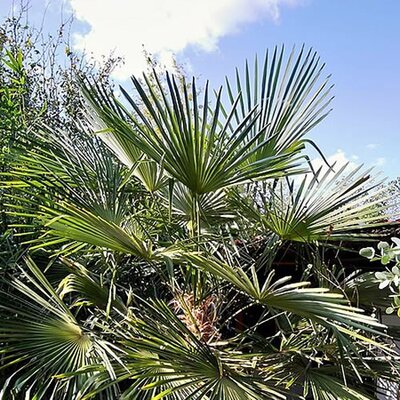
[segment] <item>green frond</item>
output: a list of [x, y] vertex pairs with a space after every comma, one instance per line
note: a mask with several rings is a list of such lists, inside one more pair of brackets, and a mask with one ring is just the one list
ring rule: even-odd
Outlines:
[[221, 112], [222, 108], [221, 91], [214, 102], [210, 105], [208, 83], [204, 90], [203, 101], [200, 100], [194, 78], [190, 85], [184, 82], [180, 87], [177, 83], [176, 78], [167, 74], [165, 88], [161, 82], [161, 77], [154, 72], [153, 79], [145, 75], [143, 83], [133, 76], [132, 80], [139, 100], [129, 95], [125, 90], [121, 89], [126, 101], [132, 108], [133, 112], [128, 111], [125, 106], [115, 100], [113, 104], [118, 110], [113, 109], [109, 104], [100, 100], [99, 89], [93, 85], [83, 84], [83, 92], [91, 105], [106, 126], [107, 135], [112, 135], [118, 143], [125, 142], [140, 150], [164, 169], [166, 174], [180, 182], [197, 195], [212, 192], [229, 186], [241, 184], [253, 180], [276, 177], [295, 172], [299, 161], [296, 149], [286, 148], [280, 152], [271, 151], [266, 157], [259, 157], [253, 161], [249, 161], [253, 155], [261, 149], [268, 146], [273, 139], [269, 138], [256, 145], [256, 141], [264, 134], [261, 130], [250, 138], [250, 133], [257, 122], [260, 114], [255, 105], [240, 122], [234, 121], [234, 115], [240, 100], [235, 101], [228, 115], [223, 116]]
[[225, 84], [231, 105], [239, 98], [237, 106], [234, 110], [234, 122], [241, 121], [254, 106], [259, 106], [260, 116], [248, 137], [252, 138], [259, 133], [256, 144], [268, 141], [266, 145], [258, 149], [252, 156], [250, 160], [260, 160], [265, 157], [282, 154], [289, 151], [300, 151], [304, 145], [304, 136], [316, 125], [327, 116], [331, 110], [328, 108], [333, 98], [330, 93], [332, 87], [329, 83], [329, 78], [320, 78], [325, 68], [316, 52], [303, 46], [297, 53], [294, 48], [286, 58], [284, 47], [275, 47], [271, 53], [268, 49], [261, 64], [256, 56], [252, 67], [247, 60], [242, 71], [236, 69], [234, 77], [230, 78], [226, 77]]
[[286, 311], [311, 320], [323, 326], [331, 328], [345, 336], [356, 337], [368, 343], [379, 344], [358, 332], [360, 329], [371, 333], [382, 334], [379, 330], [385, 327], [374, 318], [364, 314], [363, 310], [352, 306], [341, 294], [325, 288], [309, 288], [310, 282], [289, 283], [291, 276], [285, 277], [273, 282], [273, 270], [261, 286], [254, 268], [252, 268], [250, 277], [241, 267], [233, 267], [216, 259], [208, 259], [200, 255], [188, 254], [183, 257], [195, 266], [210, 273], [231, 284], [239, 291], [247, 294], [256, 302], [261, 304], [272, 310]]
[[[211, 227], [222, 223], [234, 219], [236, 213], [231, 208], [227, 202], [226, 194], [223, 190], [200, 195], [197, 202], [193, 202], [193, 196], [185, 186], [177, 182], [172, 189], [172, 198], [169, 200], [169, 194], [166, 190], [163, 196], [165, 203], [171, 200], [171, 211], [175, 217], [186, 222], [192, 221], [195, 216], [197, 211], [199, 211], [200, 223], [201, 228]], [[198, 210], [194, 209], [198, 206]]]
[[317, 369], [309, 369], [306, 374], [306, 385], [309, 385], [312, 395], [315, 400], [334, 400], [338, 399], [355, 400], [371, 400], [375, 398], [363, 392], [362, 387], [356, 389], [350, 387], [345, 383], [334, 377], [329, 374], [325, 374]]
[[347, 163], [334, 173], [328, 169], [324, 172], [321, 167], [312, 177], [309, 173], [299, 183], [292, 181], [287, 182], [282, 181], [273, 189], [267, 189], [265, 196], [247, 200], [245, 195], [237, 193], [231, 196], [231, 204], [236, 205], [246, 218], [262, 225], [265, 232], [275, 232], [281, 239], [300, 242], [351, 240], [370, 239], [375, 236], [370, 232], [371, 228], [387, 225], [392, 216], [387, 214], [386, 198], [382, 195], [384, 188], [378, 188], [381, 182], [374, 180], [370, 174], [370, 170], [363, 171], [361, 166], [349, 171]]
[[60, 283], [58, 287], [57, 292], [62, 299], [68, 294], [73, 293], [77, 296], [72, 305], [76, 307], [83, 305], [94, 305], [104, 310], [109, 310], [113, 307], [122, 313], [126, 313], [127, 309], [120, 297], [116, 294], [115, 285], [111, 280], [108, 287], [96, 278], [82, 265], [67, 259], [63, 259], [62, 261], [68, 268], [70, 272]]
[[[31, 274], [24, 274], [24, 278], [17, 278], [11, 281], [9, 289], [0, 291], [1, 300], [0, 305], [3, 317], [0, 329], [0, 339], [2, 343], [3, 364], [2, 368], [18, 367], [18, 376], [11, 375], [2, 388], [2, 392], [8, 399], [12, 394], [25, 393], [31, 393], [32, 398], [47, 399], [51, 392], [57, 391], [60, 399], [69, 399], [77, 393], [85, 380], [84, 376], [64, 382], [55, 377], [61, 374], [76, 371], [83, 367], [104, 361], [109, 364], [105, 343], [80, 325], [70, 310], [58, 296], [37, 266], [29, 258], [25, 260]], [[113, 377], [113, 372], [109, 369], [108, 373]]]
[[[141, 310], [137, 317], [134, 310], [132, 316], [113, 327], [120, 339], [120, 344], [124, 349], [123, 361], [127, 371], [119, 377], [131, 381], [130, 387], [121, 395], [123, 399], [172, 399], [176, 400], [197, 399], [218, 400], [222, 398], [228, 400], [246, 399], [250, 400], [263, 399], [285, 399], [284, 390], [278, 386], [273, 380], [269, 381], [261, 376], [253, 375], [254, 361], [242, 359], [237, 355], [226, 353], [199, 340], [171, 310], [163, 301], [154, 301], [150, 303], [140, 303]], [[90, 398], [102, 389], [97, 390], [87, 393], [85, 398]]]

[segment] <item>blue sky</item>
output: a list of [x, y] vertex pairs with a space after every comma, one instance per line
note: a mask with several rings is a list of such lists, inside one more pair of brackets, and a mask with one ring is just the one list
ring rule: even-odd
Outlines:
[[[47, 3], [46, 30], [54, 29], [60, 20], [60, 9], [67, 15], [74, 12], [76, 19], [73, 28], [75, 48], [93, 51], [95, 58], [113, 49], [127, 60], [125, 69], [116, 77], [123, 81], [130, 72], [140, 71], [143, 61], [139, 53], [142, 44], [167, 62], [172, 53], [187, 64], [194, 75], [208, 78], [215, 84], [221, 83], [225, 74], [231, 74], [235, 66], [242, 66], [245, 58], [253, 58], [255, 53], [264, 53], [264, 49], [283, 44], [289, 48], [305, 44], [317, 50], [326, 65], [326, 74], [331, 73], [335, 98], [331, 115], [312, 132], [311, 136], [326, 154], [334, 159], [345, 160], [375, 166], [391, 178], [400, 176], [399, 150], [400, 126], [400, 0], [202, 0], [112, 0], [32, 0], [30, 12], [32, 22], [39, 23]], [[1, 0], [0, 5], [0, 16], [7, 15], [13, 2], [9, 0]]]
[[393, 177], [400, 175], [400, 150], [398, 145], [400, 141], [400, 1], [314, 0], [303, 6], [283, 10], [278, 25], [266, 20], [248, 26], [239, 34], [224, 38], [219, 42], [220, 51], [215, 54], [207, 54], [201, 53], [191, 54], [190, 59], [197, 71], [208, 71], [213, 64], [212, 73], [218, 82], [228, 67], [242, 63], [243, 57], [250, 57], [260, 49], [283, 43], [289, 45], [306, 43], [316, 49], [326, 63], [326, 71], [332, 74], [335, 98], [332, 113], [311, 135], [328, 155], [342, 149], [348, 158], [358, 157], [357, 161], [376, 166], [387, 175]]

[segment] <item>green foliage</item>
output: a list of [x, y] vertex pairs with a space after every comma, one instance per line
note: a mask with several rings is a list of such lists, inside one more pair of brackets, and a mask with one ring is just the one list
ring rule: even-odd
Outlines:
[[[359, 168], [345, 175], [345, 168], [327, 167], [327, 172], [309, 170], [306, 133], [325, 117], [331, 99], [328, 79], [320, 80], [323, 68], [313, 50], [285, 53], [283, 48], [267, 54], [261, 68], [255, 60], [253, 73], [248, 65], [213, 96], [207, 85], [200, 91], [196, 80], [155, 71], [132, 79], [134, 94], [122, 89], [123, 100], [115, 94], [106, 74], [98, 78], [86, 69], [72, 68], [64, 76], [43, 74], [37, 81], [28, 66], [30, 58], [18, 40], [3, 55], [1, 111], [6, 117], [2, 129], [19, 134], [5, 145], [1, 183], [4, 249], [0, 290], [0, 397], [18, 399], [197, 399], [212, 400], [313, 398], [318, 399], [369, 399], [374, 397], [379, 378], [397, 382], [399, 361], [391, 342], [399, 338], [373, 316], [374, 307], [386, 306], [399, 282], [397, 266], [379, 274], [351, 274], [324, 261], [331, 253], [321, 243], [372, 237], [368, 232], [388, 219], [384, 201], [376, 197], [380, 185]], [[292, 245], [297, 251], [294, 270], [289, 271], [277, 256]], [[396, 240], [395, 245], [379, 244], [383, 265], [397, 260]], [[52, 98], [48, 91], [62, 83], [67, 83], [67, 92]], [[371, 259], [377, 258], [371, 247], [361, 253]], [[293, 181], [292, 175], [306, 173], [302, 179]], [[70, 78], [77, 71], [77, 87]], [[55, 109], [60, 115], [52, 122]]]
[[231, 204], [243, 210], [245, 217], [254, 223], [260, 224], [264, 232], [273, 232], [283, 240], [302, 242], [319, 241], [329, 241], [371, 239], [375, 235], [365, 230], [366, 225], [370, 228], [387, 225], [387, 207], [384, 201], [391, 196], [379, 196], [385, 189], [380, 187], [380, 182], [374, 181], [370, 174], [370, 170], [363, 171], [360, 166], [351, 171], [346, 171], [349, 165], [345, 164], [337, 172], [333, 171], [334, 166], [324, 172], [322, 167], [315, 172], [313, 176], [305, 175], [298, 184], [292, 180], [281, 181], [272, 188], [258, 190], [255, 201], [252, 200], [253, 193], [234, 193], [231, 197]]
[[[2, 313], [3, 321], [0, 330], [0, 340], [8, 342], [4, 350], [4, 368], [19, 362], [21, 366], [18, 371], [17, 379], [12, 386], [11, 393], [16, 394], [24, 387], [27, 394], [34, 390], [40, 399], [45, 393], [58, 391], [68, 398], [72, 398], [86, 380], [81, 378], [64, 383], [56, 379], [55, 375], [63, 373], [74, 372], [85, 366], [96, 364], [103, 360], [107, 366], [107, 348], [105, 343], [95, 337], [94, 332], [85, 332], [84, 328], [80, 326], [68, 307], [59, 297], [41, 272], [31, 259], [27, 259], [26, 264], [32, 275], [25, 275], [26, 283], [21, 279], [16, 279], [9, 281], [9, 291], [0, 291], [1, 301], [0, 309]], [[12, 380], [12, 374], [3, 387], [3, 392], [8, 393], [7, 386]]]
[[15, 136], [19, 130], [24, 129], [25, 124], [24, 120], [26, 116], [24, 112], [24, 96], [27, 90], [26, 83], [26, 73], [24, 69], [23, 56], [20, 50], [14, 56], [11, 51], [6, 50], [2, 56], [1, 64], [3, 68], [2, 75], [2, 86], [0, 92], [0, 115], [1, 121], [0, 126], [0, 130], [6, 133], [7, 138], [2, 137], [3, 145], [6, 149], [10, 148], [15, 140]]
[[[83, 104], [79, 89], [75, 82], [75, 74], [83, 74], [94, 77], [106, 85], [110, 73], [119, 59], [105, 60], [104, 65], [95, 64], [92, 60], [85, 61], [72, 52], [67, 50], [69, 22], [62, 23], [55, 35], [46, 36], [39, 30], [28, 25], [28, 4], [21, 2], [21, 12], [5, 19], [0, 26], [0, 172], [3, 178], [9, 173], [14, 151], [18, 152], [22, 145], [25, 152], [46, 142], [47, 138], [37, 136], [33, 142], [33, 132], [42, 124], [55, 129], [66, 129], [75, 137], [81, 136], [81, 128], [77, 125]], [[32, 218], [27, 216], [21, 220], [6, 213], [6, 197], [13, 194], [13, 189], [2, 187], [0, 189], [0, 254], [3, 262], [0, 268], [0, 275], [14, 265], [19, 253], [24, 251], [21, 241], [13, 225], [21, 223], [32, 225]], [[21, 195], [20, 205], [34, 192]]]

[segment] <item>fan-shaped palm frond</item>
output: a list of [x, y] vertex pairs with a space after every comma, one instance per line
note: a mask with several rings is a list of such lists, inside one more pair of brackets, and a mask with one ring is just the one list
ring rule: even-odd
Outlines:
[[261, 131], [256, 143], [261, 143], [269, 139], [268, 144], [258, 149], [250, 160], [266, 157], [299, 147], [309, 140], [304, 138], [305, 134], [322, 120], [331, 111], [327, 109], [332, 99], [330, 92], [329, 77], [319, 82], [324, 68], [316, 52], [310, 49], [306, 52], [304, 45], [296, 55], [294, 48], [288, 58], [285, 58], [285, 50], [283, 46], [279, 51], [276, 46], [273, 52], [266, 51], [262, 66], [259, 66], [257, 55], [252, 70], [247, 61], [243, 72], [241, 74], [237, 68], [235, 77], [231, 79], [226, 76], [226, 86], [230, 103], [234, 104], [239, 93], [239, 103], [234, 112], [234, 118], [236, 122], [241, 121], [244, 117], [254, 106], [259, 105], [260, 109], [260, 116], [253, 128], [249, 138]]
[[[182, 220], [190, 223], [196, 216], [198, 211], [200, 222], [200, 227], [205, 228], [217, 225], [223, 222], [231, 220], [235, 217], [235, 213], [227, 202], [226, 199], [226, 193], [222, 190], [200, 195], [197, 202], [193, 202], [193, 197], [189, 190], [183, 185], [177, 182], [172, 189], [172, 198], [169, 198], [169, 192], [165, 191], [165, 196], [163, 196], [166, 204], [169, 200], [171, 203], [171, 210], [175, 217]], [[198, 210], [194, 209], [196, 206]]]
[[278, 183], [277, 188], [268, 189], [264, 196], [256, 196], [255, 200], [251, 200], [237, 193], [231, 196], [232, 204], [237, 206], [246, 217], [261, 224], [265, 231], [271, 231], [277, 234], [281, 239], [303, 242], [334, 240], [353, 240], [361, 238], [372, 238], [370, 228], [384, 225], [391, 219], [391, 215], [385, 215], [387, 208], [385, 201], [389, 198], [382, 195], [384, 188], [377, 189], [381, 182], [374, 180], [370, 174], [370, 170], [363, 171], [361, 165], [348, 173], [346, 163], [334, 173], [330, 170], [325, 171], [321, 168], [312, 176], [306, 175], [299, 183], [291, 181]]
[[[154, 193], [165, 185], [165, 178], [163, 168], [154, 161], [150, 159], [137, 147], [131, 144], [133, 142], [125, 137], [124, 132], [131, 131], [130, 118], [120, 106], [116, 98], [104, 87], [95, 82], [91, 83], [85, 81], [82, 85], [83, 92], [89, 101], [86, 104], [86, 115], [87, 121], [95, 132], [101, 132], [101, 138], [115, 154], [121, 162], [131, 170], [133, 175], [138, 178], [149, 192]], [[115, 131], [122, 130], [121, 134], [112, 133]], [[86, 89], [92, 88], [90, 92]], [[99, 107], [101, 104], [103, 108]]]
[[310, 387], [313, 398], [320, 400], [334, 400], [338, 399], [355, 400], [371, 400], [374, 398], [366, 393], [360, 388], [354, 389], [350, 387], [345, 383], [334, 377], [331, 372], [327, 374], [317, 369], [313, 368], [308, 370], [306, 373], [306, 380], [305, 384]]
[[32, 187], [53, 189], [59, 196], [72, 197], [75, 204], [88, 208], [100, 215], [111, 218], [118, 223], [127, 211], [127, 189], [124, 184], [128, 172], [125, 167], [118, 163], [113, 156], [98, 138], [83, 135], [79, 138], [72, 137], [68, 133], [59, 131], [53, 133], [48, 127], [42, 126], [36, 134], [32, 133], [31, 142], [28, 147], [21, 146], [14, 151], [10, 157], [9, 164], [13, 168], [8, 176], [15, 180], [8, 179], [6, 184], [13, 187]]
[[[3, 183], [20, 191], [21, 195], [13, 194], [7, 195], [13, 202], [9, 204], [12, 215], [33, 218], [42, 232], [41, 236], [26, 242], [36, 244], [32, 248], [62, 244], [66, 245], [60, 252], [69, 254], [83, 248], [87, 244], [133, 255], [148, 260], [159, 255], [164, 250], [158, 249], [154, 250], [151, 236], [148, 231], [152, 229], [152, 224], [147, 224], [145, 228], [141, 222], [146, 218], [134, 218], [141, 210], [133, 209], [136, 203], [135, 188], [130, 185], [129, 175], [116, 161], [97, 139], [88, 139], [83, 148], [70, 146], [70, 139], [63, 137], [64, 141], [55, 141], [60, 138], [56, 136], [49, 144], [49, 149], [35, 148], [19, 155], [12, 172], [13, 180], [8, 180]], [[32, 223], [28, 222], [24, 227], [32, 229]], [[25, 224], [18, 224], [14, 227], [22, 228]], [[30, 233], [38, 235], [37, 230]]]
[[[80, 326], [73, 314], [57, 295], [40, 270], [30, 259], [26, 259], [26, 263], [29, 268], [30, 274], [24, 274], [26, 282], [21, 278], [12, 279], [8, 290], [2, 290], [0, 294], [1, 298], [0, 307], [3, 317], [0, 329], [0, 338], [2, 343], [3, 367], [15, 369], [4, 384], [1, 393], [6, 398], [23, 393], [31, 398], [44, 399], [70, 399], [77, 394], [87, 377], [83, 375], [76, 379], [65, 382], [55, 378], [56, 375], [76, 371], [83, 367], [101, 362], [105, 365], [110, 365], [107, 352], [108, 345], [93, 333]], [[107, 372], [110, 376], [114, 376], [111, 368]]]
[[[211, 346], [199, 340], [171, 310], [163, 301], [155, 301], [150, 304], [140, 304], [146, 311], [140, 309], [137, 317], [133, 315], [112, 328], [116, 333], [119, 341], [124, 348], [123, 362], [126, 367], [125, 371], [121, 370], [118, 380], [127, 380], [131, 382], [130, 386], [122, 395], [121, 399], [159, 399], [184, 400], [192, 399], [215, 400], [224, 399], [228, 400], [285, 399], [284, 392], [273, 379], [269, 380], [267, 376], [259, 376], [252, 374], [256, 364], [255, 360], [240, 354], [232, 354]], [[87, 393], [85, 398], [89, 398], [97, 392], [101, 392], [101, 387], [91, 392]], [[254, 354], [255, 359], [259, 356]]]
[[255, 145], [256, 141], [264, 134], [261, 130], [249, 138], [250, 133], [257, 122], [259, 115], [256, 104], [239, 122], [234, 122], [234, 115], [239, 103], [240, 94], [228, 115], [221, 116], [222, 103], [220, 90], [214, 103], [210, 105], [208, 83], [205, 88], [203, 100], [201, 104], [194, 79], [189, 90], [185, 81], [180, 88], [174, 76], [166, 75], [166, 88], [162, 85], [160, 77], [154, 72], [153, 81], [145, 74], [143, 83], [136, 78], [132, 78], [139, 99], [132, 98], [125, 90], [121, 89], [127, 102], [133, 108], [133, 113], [127, 111], [123, 105], [115, 101], [118, 111], [114, 110], [107, 102], [102, 101], [95, 86], [87, 84], [83, 84], [83, 91], [90, 104], [106, 126], [106, 135], [112, 135], [118, 143], [130, 143], [164, 168], [166, 173], [189, 188], [196, 195], [215, 191], [228, 186], [240, 184], [255, 179], [281, 176], [296, 171], [294, 167], [298, 164], [298, 147], [285, 148], [280, 152], [271, 150], [268, 155], [249, 161], [256, 152], [270, 144], [273, 139], [268, 138]]
[[127, 309], [121, 298], [116, 293], [115, 286], [111, 280], [109, 287], [91, 274], [83, 265], [64, 258], [63, 263], [69, 269], [70, 273], [62, 280], [58, 286], [57, 292], [61, 299], [68, 294], [75, 293], [77, 297], [72, 304], [71, 307], [94, 305], [108, 312], [111, 308], [115, 308], [121, 313], [126, 313]]
[[351, 278], [346, 280], [344, 287], [347, 295], [353, 302], [364, 306], [365, 307], [380, 307], [385, 309], [391, 305], [392, 299], [390, 296], [390, 291], [388, 288], [384, 289], [379, 288], [380, 281], [375, 277], [375, 272], [366, 272], [364, 273], [359, 273]]
[[[238, 290], [248, 295], [255, 301], [269, 308], [289, 312], [316, 322], [323, 326], [332, 328], [346, 335], [363, 338], [356, 330], [362, 329], [379, 335], [379, 329], [385, 328], [376, 319], [364, 314], [362, 309], [355, 308], [344, 298], [343, 294], [333, 292], [325, 288], [309, 288], [310, 282], [287, 283], [291, 280], [290, 275], [273, 282], [274, 270], [269, 275], [261, 287], [255, 269], [251, 267], [251, 277], [240, 267], [236, 268], [215, 259], [208, 259], [203, 256], [194, 254], [188, 254], [184, 257], [197, 267], [207, 271], [220, 278], [230, 283]], [[365, 341], [369, 341], [368, 337], [364, 337]]]

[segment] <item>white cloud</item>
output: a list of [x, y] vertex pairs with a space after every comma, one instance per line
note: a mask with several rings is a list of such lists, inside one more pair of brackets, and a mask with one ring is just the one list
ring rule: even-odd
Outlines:
[[383, 166], [386, 162], [386, 158], [384, 157], [379, 157], [375, 160], [374, 164], [377, 166]]
[[371, 143], [366, 145], [367, 149], [372, 149], [370, 150], [375, 149], [378, 147], [378, 144], [375, 143]]
[[[347, 164], [343, 177], [347, 173], [345, 172], [349, 173], [360, 165], [353, 161], [357, 161], [359, 157], [353, 154], [349, 158], [346, 154], [342, 149], [337, 149], [337, 151], [329, 156], [325, 157], [326, 161], [319, 157], [312, 159], [311, 162], [314, 172], [317, 172], [320, 168], [320, 178], [328, 172], [329, 166], [333, 168], [327, 176], [333, 177], [334, 173], [339, 171], [343, 166]], [[299, 186], [304, 179], [304, 175], [298, 175], [293, 177], [293, 179], [295, 186]], [[306, 174], [306, 180], [308, 181], [312, 179], [314, 175], [310, 172]]]
[[[329, 165], [333, 166], [333, 172], [336, 172], [347, 163], [346, 171], [349, 172], [360, 166], [359, 157], [355, 155], [348, 156], [342, 149], [338, 149], [335, 153], [327, 157], [326, 160], [328, 161]], [[328, 172], [328, 167], [326, 163], [323, 159], [319, 157], [312, 160], [311, 162], [314, 169], [316, 171], [321, 167], [321, 174]], [[384, 157], [377, 157], [371, 165], [366, 165], [365, 168], [371, 167], [375, 168], [375, 174], [379, 174], [379, 168], [385, 165], [388, 160]]]
[[181, 52], [191, 46], [207, 52], [217, 50], [219, 38], [237, 32], [246, 24], [268, 18], [278, 22], [280, 15], [280, 5], [295, 6], [305, 0], [115, 0], [111, 1], [101, 0], [69, 0], [70, 5], [77, 18], [89, 25], [89, 32], [75, 34], [75, 48], [92, 52], [95, 59], [114, 51], [116, 55], [125, 57], [125, 64], [117, 73], [120, 79], [126, 78], [133, 73], [139, 73], [145, 69], [146, 65], [142, 54], [143, 46], [151, 53], [161, 58], [166, 65], [170, 62], [172, 55]]
[[[347, 170], [348, 171], [355, 169], [358, 165], [353, 160], [357, 161], [359, 157], [357, 155], [353, 155], [349, 158], [346, 154], [342, 149], [338, 149], [335, 153], [327, 157], [326, 159], [329, 165], [334, 169], [332, 170], [336, 172], [346, 164], [348, 163]], [[312, 164], [315, 171], [321, 168], [321, 173], [325, 173], [328, 169], [326, 162], [321, 158], [317, 158], [312, 160]]]

